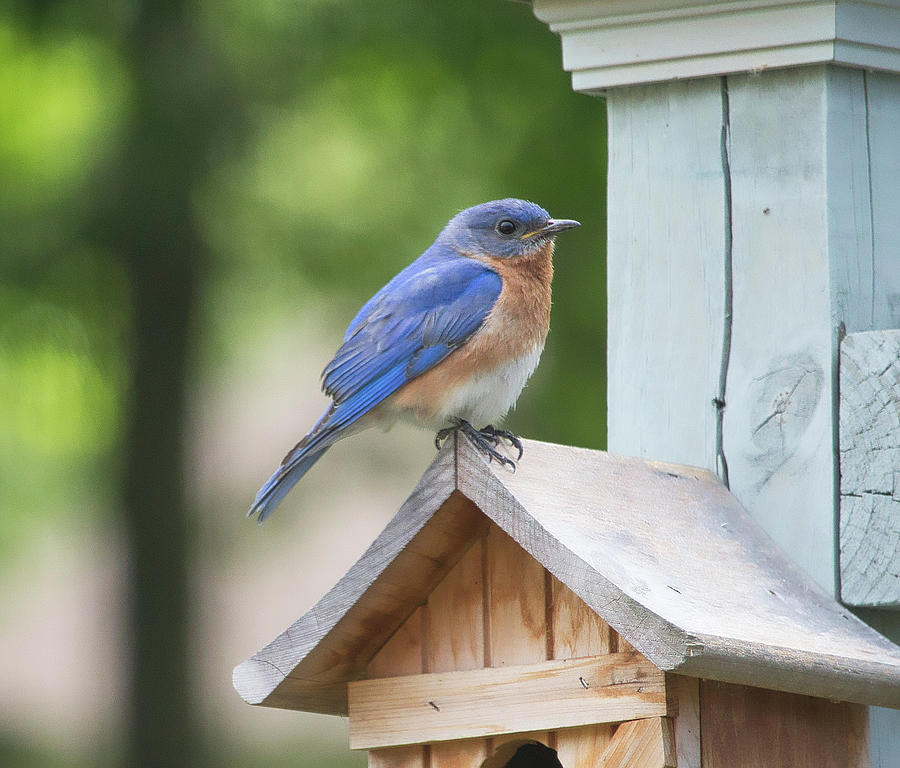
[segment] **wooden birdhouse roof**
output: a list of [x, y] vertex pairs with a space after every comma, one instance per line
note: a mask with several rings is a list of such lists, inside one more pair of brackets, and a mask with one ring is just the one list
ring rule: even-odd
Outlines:
[[776, 547], [714, 475], [706, 470], [615, 456], [602, 452], [528, 441], [517, 472], [489, 463], [464, 439], [448, 440], [407, 501], [362, 557], [319, 603], [260, 651], [234, 669], [234, 688], [248, 703], [333, 714], [347, 714], [347, 683], [364, 678], [367, 663], [428, 595], [492, 521], [658, 668], [691, 676], [834, 699], [900, 708], [900, 649], [851, 614], [795, 567]]

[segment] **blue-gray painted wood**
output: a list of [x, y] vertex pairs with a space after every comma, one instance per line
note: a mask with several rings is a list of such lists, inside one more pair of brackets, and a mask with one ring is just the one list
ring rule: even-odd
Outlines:
[[[822, 65], [658, 85], [622, 87], [609, 92], [609, 449], [620, 452], [723, 469], [716, 459], [716, 383], [726, 382], [720, 446], [727, 462], [731, 489], [768, 533], [812, 578], [835, 595], [837, 587], [838, 413], [838, 341], [842, 332], [900, 327], [900, 96], [900, 76]], [[873, 768], [897, 766], [900, 712], [873, 710], [871, 721]], [[880, 629], [900, 641], [900, 621], [884, 620]], [[727, 292], [731, 292], [733, 315], [726, 318]]]
[[607, 95], [609, 143], [608, 276], [610, 338], [608, 346], [609, 391], [608, 444], [616, 452], [716, 469], [716, 410], [713, 403], [719, 382], [724, 315], [724, 195], [720, 146], [722, 105], [719, 81], [712, 79], [613, 90]]
[[731, 488], [771, 536], [819, 584], [833, 593], [835, 582], [834, 490], [837, 480], [832, 429], [832, 318], [829, 288], [827, 212], [828, 201], [826, 137], [827, 76], [824, 66], [728, 77], [730, 169], [732, 190], [734, 312], [724, 418], [724, 451], [729, 464]]

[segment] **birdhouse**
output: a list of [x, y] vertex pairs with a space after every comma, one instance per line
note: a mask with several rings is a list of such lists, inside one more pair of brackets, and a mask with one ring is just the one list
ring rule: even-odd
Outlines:
[[315, 607], [234, 671], [234, 687], [248, 703], [349, 717], [350, 747], [369, 751], [369, 765], [381, 768], [471, 767], [500, 765], [533, 746], [530, 765], [663, 768], [806, 766], [843, 768], [868, 765], [867, 704], [900, 708], [900, 650], [824, 593], [780, 552], [712, 473], [705, 470], [529, 441], [516, 473], [488, 462], [462, 437], [448, 440], [407, 501], [363, 556]]

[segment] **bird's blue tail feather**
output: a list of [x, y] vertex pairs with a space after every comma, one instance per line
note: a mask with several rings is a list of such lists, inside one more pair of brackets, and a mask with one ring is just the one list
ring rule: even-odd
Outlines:
[[293, 487], [309, 470], [328, 449], [330, 445], [325, 446], [311, 451], [304, 449], [298, 449], [297, 456], [283, 463], [260, 489], [248, 513], [248, 517], [258, 514], [257, 522], [261, 524], [271, 512], [275, 509], [285, 496]]

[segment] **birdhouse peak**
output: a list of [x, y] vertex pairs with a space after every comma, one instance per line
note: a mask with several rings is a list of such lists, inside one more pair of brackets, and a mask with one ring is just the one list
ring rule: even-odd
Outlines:
[[854, 617], [820, 589], [780, 553], [715, 476], [704, 470], [531, 441], [525, 442], [525, 455], [515, 473], [489, 463], [463, 437], [448, 441], [401, 509], [362, 557], [312, 610], [234, 671], [234, 685], [249, 703], [337, 714], [347, 713], [347, 683], [365, 678], [367, 665], [474, 545], [494, 529], [510, 540], [660, 670], [846, 701], [900, 707], [900, 649]]

